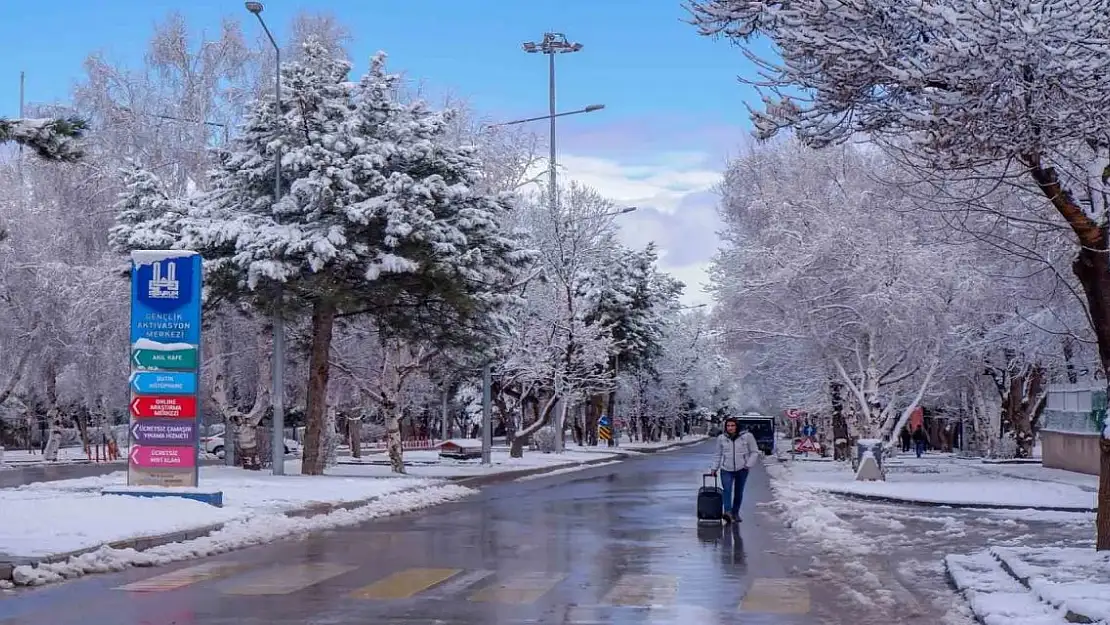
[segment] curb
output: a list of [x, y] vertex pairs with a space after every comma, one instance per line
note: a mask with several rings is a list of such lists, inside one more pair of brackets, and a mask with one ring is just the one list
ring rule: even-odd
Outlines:
[[694, 441], [684, 441], [663, 447], [653, 448], [649, 448], [641, 450], [628, 450], [636, 453], [651, 454], [665, 452], [680, 448], [696, 445], [712, 441], [712, 438], [705, 438]]
[[959, 509], [1034, 510], [1077, 513], [1096, 512], [1096, 507], [1020, 505], [971, 503], [964, 504], [945, 502], [930, 502], [892, 496], [862, 494], [819, 488], [823, 492], [853, 499], [926, 507], [945, 507]]
[[513, 480], [523, 477], [548, 473], [570, 468], [585, 468], [616, 461], [624, 461], [633, 456], [621, 453], [615, 453], [609, 456], [579, 463], [566, 463], [542, 467], [525, 469], [475, 476], [471, 476], [452, 479], [451, 483], [473, 488], [485, 486]]
[[[1046, 601], [1032, 588], [1029, 578], [1018, 575], [1010, 564], [991, 547], [987, 550], [990, 555], [999, 565], [1002, 570], [1031, 594], [1039, 601], [1055, 608], [1061, 607]], [[1091, 624], [1100, 622], [1084, 614], [1073, 611], [1067, 604], [1063, 605], [1065, 611], [1064, 620], [1070, 623]], [[944, 561], [945, 577], [948, 585], [968, 603], [970, 608], [970, 603], [965, 594], [960, 588], [952, 574], [946, 557]], [[978, 623], [985, 625], [983, 618], [972, 608], [972, 614]]]
[[[1036, 596], [1038, 600], [1054, 607], [1059, 607], [1044, 599], [1038, 592], [1033, 589], [1029, 577], [1023, 577], [1017, 574], [1010, 563], [995, 550], [995, 548], [990, 548], [989, 551], [991, 556], [998, 562], [1002, 569], [1028, 591]], [[1070, 623], [1091, 624], [1100, 622], [1084, 614], [1073, 611], [1065, 600], [1063, 606], [1065, 610], [1065, 620]]]
[[[58, 563], [107, 547], [115, 549], [131, 549], [141, 551], [168, 544], [202, 538], [222, 529], [226, 524], [222, 523], [192, 529], [148, 536], [143, 536], [106, 543], [87, 548], [39, 557], [16, 557], [0, 554], [0, 581], [12, 581], [14, 569], [19, 566]], [[425, 489], [424, 485], [397, 490], [386, 494], [348, 502], [330, 503], [321, 502], [285, 511], [284, 517], [307, 518], [326, 515], [339, 510], [351, 510], [368, 505], [384, 497]]]

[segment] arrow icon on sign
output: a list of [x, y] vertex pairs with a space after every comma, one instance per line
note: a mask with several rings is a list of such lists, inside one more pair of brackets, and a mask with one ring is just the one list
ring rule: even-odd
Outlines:
[[132, 445], [131, 450], [129, 456], [130, 462], [133, 464], [138, 464], [137, 459], [140, 447], [137, 445]]
[[133, 415], [138, 414], [139, 410], [140, 402], [140, 397], [134, 397], [130, 407]]
[[132, 355], [133, 365], [138, 367], [142, 367], [142, 363], [139, 359], [140, 351], [136, 350], [133, 350]]
[[133, 437], [136, 441], [140, 438], [139, 431], [141, 425], [137, 422], [132, 425], [131, 432]]

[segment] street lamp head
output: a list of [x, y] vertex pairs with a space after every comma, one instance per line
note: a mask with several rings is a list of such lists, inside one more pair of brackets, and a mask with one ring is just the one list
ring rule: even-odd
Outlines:
[[576, 52], [582, 49], [583, 45], [579, 43], [568, 41], [564, 33], [545, 33], [541, 42], [526, 42], [522, 44], [523, 51], [530, 53], [536, 53], [551, 54]]
[[630, 206], [632, 207], [625, 207], [619, 210], [617, 214], [625, 214], [634, 212], [639, 208], [635, 206]]
[[584, 112], [592, 112], [604, 109], [606, 104], [592, 104], [585, 107]]
[[246, 2], [245, 6], [248, 11], [253, 14], [258, 15], [263, 11], [264, 7], [261, 2]]

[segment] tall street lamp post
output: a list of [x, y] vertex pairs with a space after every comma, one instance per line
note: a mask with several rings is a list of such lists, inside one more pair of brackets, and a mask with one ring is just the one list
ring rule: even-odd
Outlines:
[[[273, 314], [272, 383], [271, 387], [272, 421], [272, 475], [284, 475], [284, 375], [285, 353], [285, 331], [281, 303], [282, 297], [280, 283], [278, 289], [277, 305]], [[280, 48], [262, 17], [263, 4], [259, 2], [245, 2], [246, 9], [257, 18], [275, 51], [275, 104], [277, 117], [280, 118], [282, 112], [281, 97], [281, 61]], [[275, 147], [274, 180], [274, 204], [279, 203], [281, 196], [281, 148], [279, 142]]]

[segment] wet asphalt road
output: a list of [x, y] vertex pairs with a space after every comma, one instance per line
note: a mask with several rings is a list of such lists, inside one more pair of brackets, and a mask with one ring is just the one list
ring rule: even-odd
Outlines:
[[694, 513], [695, 495], [712, 446], [703, 444], [668, 453], [651, 455], [583, 471], [488, 487], [470, 499], [360, 526], [154, 569], [135, 569], [0, 595], [0, 625], [360, 625], [373, 624], [502, 625], [534, 623], [561, 625], [666, 623], [688, 625], [812, 625], [832, 599], [792, 572], [797, 568], [776, 542], [780, 521], [757, 505], [769, 498], [768, 477], [761, 467], [751, 476], [742, 512], [745, 521], [736, 529], [698, 527]]

